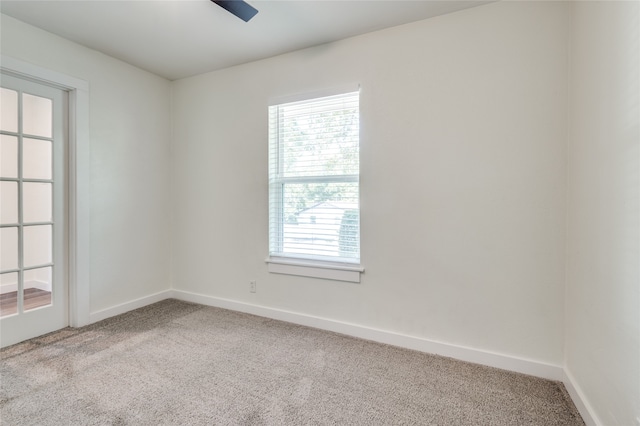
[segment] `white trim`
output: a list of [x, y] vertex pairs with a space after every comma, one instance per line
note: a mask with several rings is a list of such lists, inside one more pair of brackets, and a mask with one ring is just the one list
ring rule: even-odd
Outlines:
[[[46, 291], [51, 291], [52, 287], [51, 282], [47, 282], [38, 280], [33, 280], [29, 281], [24, 281], [24, 289], [35, 288]], [[0, 294], [5, 294], [11, 292], [18, 291], [18, 283], [11, 283], [0, 286]]]
[[5, 73], [65, 90], [69, 92], [69, 236], [69, 324], [75, 328], [90, 323], [90, 184], [90, 148], [89, 117], [89, 85], [86, 81], [51, 70], [4, 55], [0, 55], [0, 69]]
[[241, 302], [178, 290], [173, 290], [173, 297], [180, 300], [237, 311], [339, 333], [391, 345], [419, 351], [453, 358], [464, 361], [526, 374], [547, 379], [560, 381], [563, 377], [563, 371], [562, 367], [516, 357], [440, 342], [433, 341], [426, 339], [329, 319]]
[[326, 269], [330, 269], [348, 271], [353, 271], [364, 272], [364, 268], [358, 264], [341, 263], [339, 262], [318, 261], [306, 259], [298, 259], [290, 257], [282, 257], [272, 256], [265, 259], [265, 262], [270, 263], [299, 266], [314, 267], [320, 267]]
[[86, 81], [51, 70], [8, 56], [2, 54], [0, 57], [0, 68], [8, 73], [25, 79], [34, 81], [66, 90], [80, 90], [89, 91], [89, 85]]
[[51, 282], [47, 282], [38, 280], [33, 280], [29, 281], [25, 281], [24, 284], [24, 289], [34, 288], [45, 291], [49, 291], [49, 293], [52, 289], [52, 287]]
[[111, 317], [126, 313], [130, 311], [150, 305], [173, 297], [173, 290], [166, 290], [161, 292], [160, 292], [111, 307], [90, 314], [90, 323], [94, 323]]
[[17, 293], [18, 289], [18, 284], [16, 283], [9, 283], [11, 284], [7, 284], [0, 286], [0, 294], [4, 294], [16, 291]]
[[565, 365], [563, 373], [563, 383], [586, 425], [589, 426], [599, 426], [603, 425], [595, 413], [595, 411], [588, 401], [579, 385], [576, 382], [574, 377], [568, 368]]
[[268, 265], [268, 272], [273, 273], [292, 275], [333, 280], [360, 283], [360, 274], [365, 271], [362, 266], [355, 264], [334, 263], [308, 260], [301, 260], [290, 258], [274, 257], [270, 257], [264, 260]]
[[89, 101], [89, 91], [79, 89], [69, 92], [69, 112], [70, 118], [69, 141], [69, 264], [69, 321], [71, 326], [80, 327], [90, 323], [90, 180], [90, 160]]
[[357, 92], [361, 91], [361, 87], [360, 83], [350, 83], [352, 84], [347, 84], [330, 88], [312, 91], [279, 96], [273, 96], [268, 99], [268, 105], [272, 106], [317, 98], [320, 98], [349, 93]]

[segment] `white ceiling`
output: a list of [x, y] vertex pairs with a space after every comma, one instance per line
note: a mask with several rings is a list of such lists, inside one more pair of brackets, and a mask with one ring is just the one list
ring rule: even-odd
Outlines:
[[424, 19], [483, 4], [489, 1], [365, 0], [334, 1], [326, 0], [292, 0], [286, 1], [248, 0], [260, 12], [247, 24], [208, 0], [84, 0], [66, 1], [1, 0], [0, 7], [2, 13], [172, 80], [244, 63], [389, 27]]

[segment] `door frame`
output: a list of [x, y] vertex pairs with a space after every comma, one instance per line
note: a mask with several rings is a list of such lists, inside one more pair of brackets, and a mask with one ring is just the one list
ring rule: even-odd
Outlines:
[[90, 324], [90, 159], [89, 104], [89, 85], [86, 81], [19, 60], [5, 55], [0, 55], [0, 69], [3, 73], [61, 89], [68, 93], [68, 242], [68, 257], [69, 323], [73, 328]]

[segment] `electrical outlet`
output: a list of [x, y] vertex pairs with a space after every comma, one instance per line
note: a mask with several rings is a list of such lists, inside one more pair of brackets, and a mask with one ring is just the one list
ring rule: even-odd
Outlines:
[[252, 293], [256, 293], [256, 281], [250, 281], [250, 292]]

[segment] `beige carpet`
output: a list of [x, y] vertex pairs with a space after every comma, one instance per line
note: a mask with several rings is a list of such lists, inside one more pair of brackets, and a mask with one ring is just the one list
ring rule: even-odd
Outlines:
[[172, 300], [168, 300], [80, 329], [66, 329], [7, 348], [0, 352], [0, 424], [5, 425], [544, 425], [584, 425], [561, 383], [498, 370], [245, 314]]

